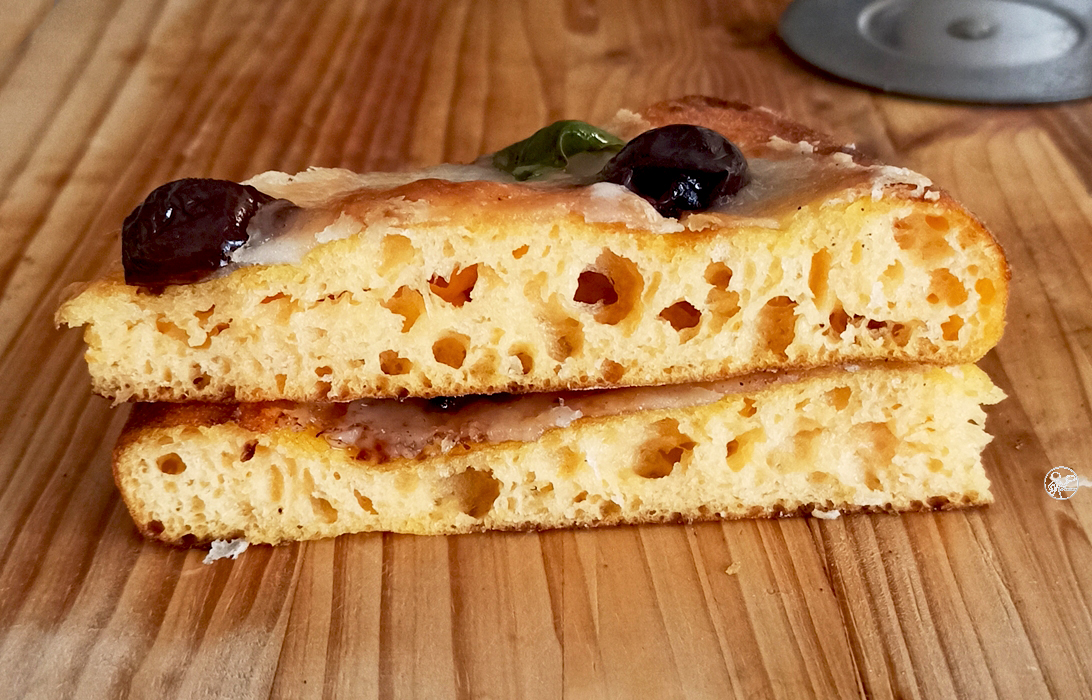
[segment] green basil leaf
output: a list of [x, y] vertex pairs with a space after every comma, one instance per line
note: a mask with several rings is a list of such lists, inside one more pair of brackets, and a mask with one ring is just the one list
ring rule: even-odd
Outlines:
[[564, 169], [568, 163], [569, 158], [579, 153], [602, 151], [619, 151], [625, 143], [607, 132], [584, 122], [575, 120], [562, 120], [554, 123], [538, 131], [530, 137], [495, 153], [493, 157], [493, 166], [511, 174], [518, 180], [526, 180], [543, 176], [551, 169]]

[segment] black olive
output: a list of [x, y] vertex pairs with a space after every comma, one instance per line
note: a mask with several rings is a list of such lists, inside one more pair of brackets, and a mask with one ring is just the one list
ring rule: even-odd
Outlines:
[[250, 219], [262, 205], [274, 199], [250, 186], [222, 180], [187, 178], [165, 184], [156, 189], [125, 218], [122, 230], [122, 257], [126, 284], [156, 287], [193, 282], [226, 265], [232, 252], [247, 242], [247, 226]]
[[600, 172], [600, 180], [622, 185], [649, 201], [660, 214], [666, 217], [678, 217], [683, 211], [700, 211], [722, 204], [736, 194], [750, 180], [746, 158], [738, 148], [719, 133], [703, 127], [685, 124], [676, 124], [650, 130], [639, 135], [628, 143]]

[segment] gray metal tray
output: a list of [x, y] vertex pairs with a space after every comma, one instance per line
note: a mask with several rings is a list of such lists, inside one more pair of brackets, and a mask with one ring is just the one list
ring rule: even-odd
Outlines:
[[1018, 0], [797, 0], [781, 15], [779, 33], [786, 44], [806, 62], [844, 79], [896, 93], [950, 100], [991, 103], [1037, 103], [1070, 100], [1092, 96], [1092, 0], [1055, 0], [1049, 3]]

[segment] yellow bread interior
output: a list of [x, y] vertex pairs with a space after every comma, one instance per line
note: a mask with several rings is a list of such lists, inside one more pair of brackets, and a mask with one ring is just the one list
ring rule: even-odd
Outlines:
[[609, 184], [565, 188], [508, 182], [457, 181], [477, 166], [447, 166], [415, 174], [358, 174], [320, 168], [297, 175], [265, 173], [251, 184], [306, 208], [297, 230], [278, 240], [281, 252], [203, 282], [151, 290], [125, 285], [117, 274], [80, 289], [57, 313], [58, 322], [84, 328], [94, 391], [118, 401], [305, 401], [537, 391], [704, 381], [770, 368], [802, 368], [879, 359], [950, 364], [976, 361], [1001, 338], [1009, 272], [1000, 248], [980, 223], [920, 175], [876, 164], [768, 112], [702, 98], [683, 98], [624, 119], [617, 132], [630, 136], [649, 126], [680, 121], [713, 127], [738, 144], [751, 161], [753, 180], [729, 208], [664, 219], [633, 193]]
[[[763, 376], [699, 387], [657, 387], [621, 401], [614, 389], [563, 406], [580, 411], [519, 440], [466, 437], [474, 432], [441, 432], [406, 456], [384, 457], [382, 450], [361, 450], [344, 418], [349, 408], [279, 402], [264, 405], [138, 404], [115, 451], [115, 477], [139, 530], [148, 536], [178, 545], [241, 537], [251, 542], [275, 543], [378, 530], [420, 534], [437, 534], [801, 514], [831, 517], [838, 512], [931, 509], [983, 504], [992, 500], [979, 454], [988, 442], [983, 407], [1004, 397], [978, 367], [877, 366]], [[519, 401], [544, 401], [542, 396], [513, 398], [497, 404], [497, 411], [519, 412]]]
[[429, 220], [408, 226], [343, 217], [331, 226], [346, 228], [345, 237], [311, 251], [300, 264], [247, 267], [205, 283], [169, 287], [156, 296], [112, 279], [95, 284], [61, 308], [61, 322], [86, 326], [87, 358], [96, 392], [118, 400], [341, 400], [380, 396], [429, 396], [699, 381], [774, 367], [813, 367], [832, 363], [885, 359], [949, 364], [975, 361], [997, 342], [1002, 332], [1007, 286], [1005, 262], [998, 248], [966, 213], [939, 203], [863, 198], [848, 202], [811, 203], [786, 218], [777, 230], [755, 227], [662, 235], [588, 223], [573, 214], [562, 221], [480, 222], [475, 228]]

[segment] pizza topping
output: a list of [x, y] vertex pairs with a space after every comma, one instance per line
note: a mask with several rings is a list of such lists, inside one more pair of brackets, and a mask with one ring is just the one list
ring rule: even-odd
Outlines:
[[334, 447], [354, 447], [360, 460], [382, 462], [398, 459], [421, 459], [474, 445], [534, 441], [550, 430], [567, 427], [581, 419], [711, 404], [729, 395], [783, 381], [791, 381], [791, 377], [768, 373], [710, 383], [515, 395], [507, 394], [430, 399], [410, 398], [402, 400], [360, 400], [339, 404], [295, 404], [284, 412], [289, 425], [314, 429]]
[[126, 284], [153, 286], [193, 282], [226, 265], [232, 252], [248, 241], [247, 227], [250, 220], [261, 207], [275, 199], [250, 186], [222, 180], [187, 178], [168, 183], [156, 189], [125, 218], [122, 230], [122, 257]]
[[733, 197], [750, 180], [747, 162], [740, 149], [716, 132], [696, 125], [674, 124], [646, 131], [629, 142], [606, 166], [599, 176], [600, 180], [625, 186], [648, 201], [662, 216], [676, 218], [685, 211], [703, 211], [723, 204]]
[[495, 154], [491, 160], [495, 168], [511, 174], [520, 181], [545, 177], [554, 172], [564, 171], [576, 175], [588, 174], [594, 175], [610, 155], [622, 149], [624, 142], [607, 132], [584, 122], [575, 120], [562, 120], [545, 127], [526, 139], [511, 145]]

